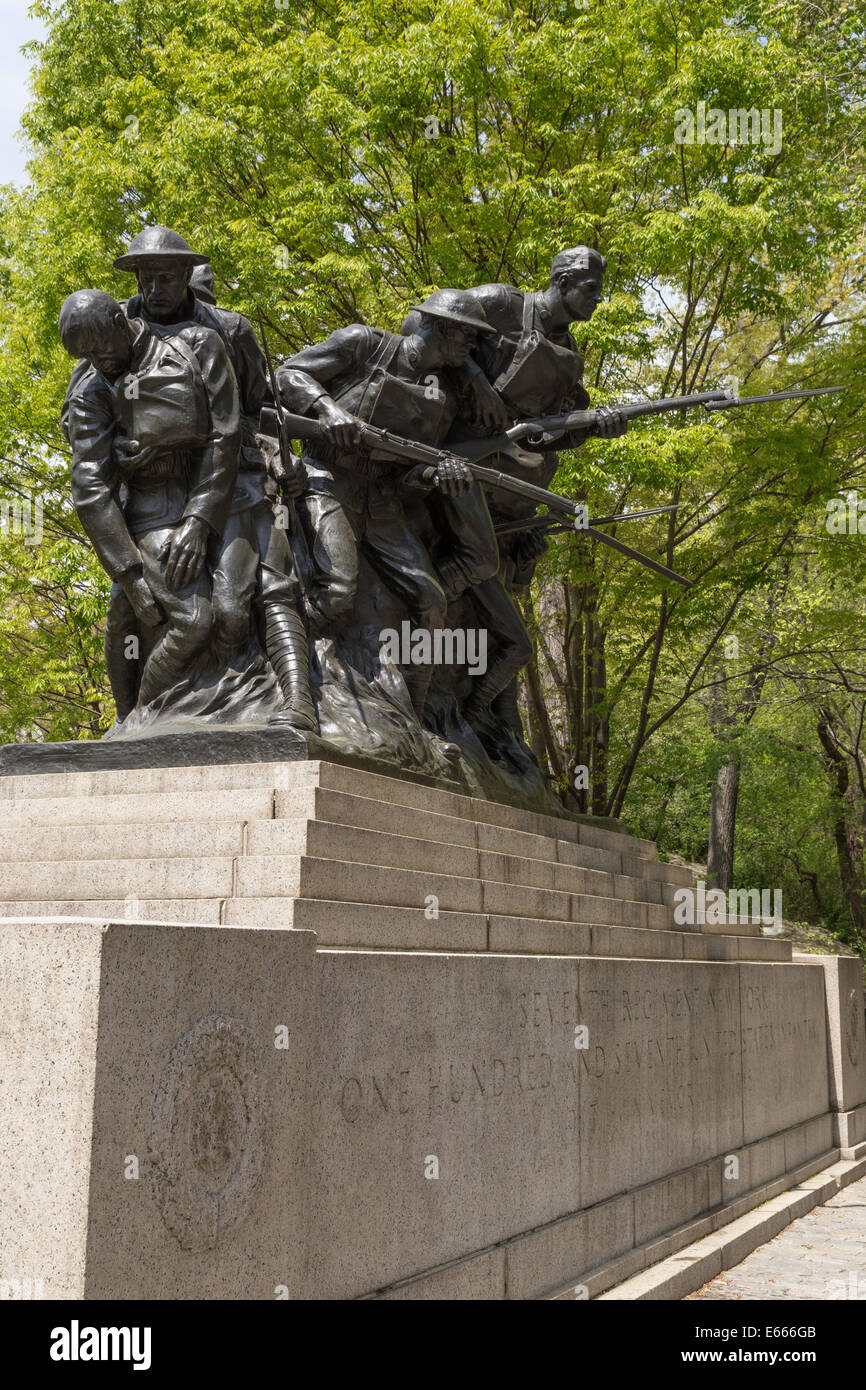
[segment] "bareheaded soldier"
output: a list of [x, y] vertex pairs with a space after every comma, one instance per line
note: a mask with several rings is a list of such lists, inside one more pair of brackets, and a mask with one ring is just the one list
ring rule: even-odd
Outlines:
[[[593, 248], [580, 246], [559, 252], [552, 261], [549, 285], [537, 293], [498, 283], [475, 286], [466, 293], [482, 308], [495, 333], [481, 340], [473, 355], [506, 408], [510, 421], [589, 408], [591, 402], [583, 384], [583, 363], [569, 325], [590, 320], [601, 299], [606, 258]], [[500, 575], [473, 588], [472, 600], [491, 637], [492, 657], [487, 673], [477, 681], [463, 711], [471, 721], [496, 701], [498, 714], [519, 734], [515, 678], [531, 656], [531, 642], [510, 590], [529, 584], [547, 541], [540, 532], [519, 529], [500, 539]], [[602, 408], [600, 421], [593, 429], [545, 439], [540, 446], [545, 458], [542, 467], [525, 474], [507, 454], [488, 461], [502, 470], [547, 488], [558, 468], [558, 449], [579, 447], [590, 436], [612, 438], [623, 434], [628, 426], [619, 411]], [[531, 501], [494, 489], [488, 498], [493, 524], [505, 524], [533, 516], [535, 509]]]
[[[206, 557], [208, 547], [222, 535], [236, 479], [240, 441], [240, 419], [236, 382], [221, 337], [209, 329], [194, 325], [165, 340], [155, 336], [144, 321], [127, 317], [117, 302], [100, 290], [83, 290], [68, 296], [61, 309], [58, 332], [67, 351], [85, 362], [67, 396], [63, 422], [72, 448], [72, 494], [76, 510], [101, 563], [140, 624], [157, 630], [155, 643], [144, 660], [136, 693], [139, 706], [148, 705], [185, 677], [213, 635], [213, 611]], [[120, 670], [107, 648], [109, 674], [120, 720], [132, 710], [125, 659]]]

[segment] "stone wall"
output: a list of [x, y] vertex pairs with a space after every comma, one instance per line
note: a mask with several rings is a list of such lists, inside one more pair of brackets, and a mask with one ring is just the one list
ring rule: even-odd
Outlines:
[[[313, 932], [202, 926], [8, 919], [0, 924], [4, 960], [2, 1121], [4, 1185], [3, 1278], [43, 1278], [46, 1297], [176, 1298], [539, 1297], [631, 1253], [635, 1266], [686, 1239], [695, 1220], [723, 1221], [760, 1201], [770, 1185], [839, 1157], [840, 1115], [853, 1127], [865, 1097], [862, 1005], [850, 1048], [848, 990], [826, 989], [824, 957], [768, 964], [317, 948]], [[847, 1061], [833, 1068], [840, 1039]]]

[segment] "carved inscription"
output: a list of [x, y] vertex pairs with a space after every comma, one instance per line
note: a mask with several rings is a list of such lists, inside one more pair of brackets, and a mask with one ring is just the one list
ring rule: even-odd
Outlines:
[[342, 1081], [339, 1105], [342, 1116], [348, 1122], [354, 1122], [364, 1112], [382, 1115], [422, 1114], [431, 1117], [442, 1115], [450, 1107], [471, 1107], [481, 1100], [496, 1102], [507, 1096], [519, 1096], [549, 1089], [553, 1076], [553, 1057], [548, 1053], [526, 1053], [522, 1055], [500, 1057], [492, 1056], [430, 1064], [424, 1067], [350, 1075]]
[[[697, 1109], [712, 1099], [714, 1074], [738, 1073], [740, 1056], [782, 1056], [788, 1048], [813, 1045], [820, 1039], [822, 1023], [803, 1007], [780, 1017], [779, 1001], [769, 983], [740, 988], [733, 973], [728, 982], [660, 986], [642, 984], [559, 990], [531, 990], [518, 993], [500, 1031], [511, 1045], [473, 1055], [413, 1056], [410, 1049], [400, 1066], [344, 1067], [336, 1081], [335, 1105], [347, 1125], [363, 1119], [384, 1123], [408, 1116], [425, 1119], [492, 1106], [551, 1106], [563, 1111], [568, 1129], [576, 1129], [578, 1112], [591, 1122], [594, 1107], [615, 1101], [617, 1093], [633, 1108], [636, 1124], [643, 1118], [661, 1123], [684, 1115], [698, 1121]], [[575, 1049], [575, 1030], [587, 1030], [588, 1046]]]
[[[338, 1080], [337, 1106], [344, 1121], [352, 1125], [362, 1116], [382, 1120], [412, 1115], [429, 1118], [445, 1115], [452, 1108], [467, 1109], [504, 1103], [529, 1103], [538, 1097], [562, 1104], [572, 1129], [581, 1077], [616, 1080], [632, 1074], [653, 1079], [647, 1101], [650, 1113], [690, 1107], [689, 1075], [694, 1066], [734, 1055], [739, 1041], [737, 1030], [719, 1024], [735, 1011], [737, 996], [733, 985], [710, 990], [700, 987], [602, 989], [520, 992], [516, 997], [516, 1012], [502, 1029], [513, 1045], [499, 1052], [407, 1063], [398, 1068], [346, 1069]], [[588, 1025], [589, 1045], [576, 1051], [574, 1044], [575, 1029]]]

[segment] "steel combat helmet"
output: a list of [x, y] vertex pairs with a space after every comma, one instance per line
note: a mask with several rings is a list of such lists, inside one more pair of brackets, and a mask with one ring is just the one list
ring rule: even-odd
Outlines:
[[412, 306], [414, 311], [471, 327], [481, 332], [491, 333], [495, 331], [487, 320], [483, 307], [468, 292], [452, 289], [441, 289], [433, 292], [422, 304]]
[[152, 260], [178, 261], [190, 266], [200, 266], [208, 264], [208, 257], [194, 252], [185, 239], [170, 228], [157, 225], [147, 227], [133, 238], [124, 254], [118, 257], [113, 263], [115, 269], [134, 271], [143, 259]]

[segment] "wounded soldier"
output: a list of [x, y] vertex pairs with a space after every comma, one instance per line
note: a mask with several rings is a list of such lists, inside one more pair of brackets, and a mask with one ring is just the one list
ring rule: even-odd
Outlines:
[[[183, 678], [213, 634], [211, 581], [205, 562], [209, 540], [222, 534], [237, 474], [240, 443], [240, 417], [236, 381], [222, 340], [215, 331], [195, 325], [167, 339], [156, 337], [142, 319], [128, 319], [114, 299], [97, 289], [70, 294], [62, 306], [59, 323], [60, 338], [68, 352], [89, 362], [91, 369], [75, 380], [65, 405], [63, 424], [72, 449], [72, 494], [77, 513], [106, 573], [121, 589], [141, 623], [152, 629], [164, 624], [141, 670], [137, 704], [144, 707]], [[119, 719], [130, 712], [117, 700]]]

